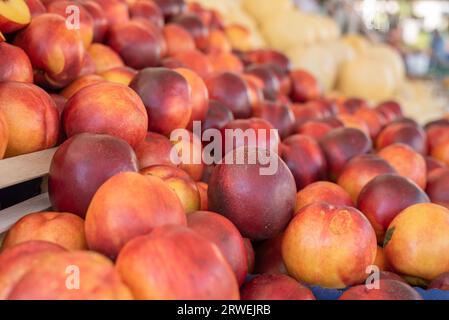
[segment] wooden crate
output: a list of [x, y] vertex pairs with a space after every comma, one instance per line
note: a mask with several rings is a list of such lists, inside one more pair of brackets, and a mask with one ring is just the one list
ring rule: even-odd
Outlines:
[[[0, 189], [17, 185], [24, 182], [43, 177], [47, 177], [49, 171], [51, 160], [57, 148], [54, 148], [42, 151], [6, 159], [0, 160]], [[0, 244], [5, 232], [16, 222], [25, 215], [35, 212], [43, 211], [49, 209], [51, 206], [46, 188], [42, 187], [42, 193], [6, 209], [0, 210]]]

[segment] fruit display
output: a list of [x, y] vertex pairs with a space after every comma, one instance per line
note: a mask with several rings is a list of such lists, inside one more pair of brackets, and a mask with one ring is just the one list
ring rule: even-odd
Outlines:
[[[287, 0], [45, 0], [0, 0], [0, 109], [0, 300], [319, 300], [323, 291], [338, 293], [339, 300], [424, 300], [429, 292], [449, 293], [449, 119], [437, 114], [425, 124], [407, 105], [408, 96], [404, 93], [411, 81], [406, 77], [402, 60], [389, 46], [370, 42], [359, 35], [342, 35], [336, 23], [328, 17], [303, 12]], [[14, 201], [11, 192], [19, 196], [30, 181], [39, 186], [24, 199]], [[68, 8], [79, 8], [78, 26], [71, 19]], [[14, 206], [3, 207], [4, 199], [13, 201]]]

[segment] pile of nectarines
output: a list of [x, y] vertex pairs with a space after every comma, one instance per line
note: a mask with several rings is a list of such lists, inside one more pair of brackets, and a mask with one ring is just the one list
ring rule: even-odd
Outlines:
[[390, 100], [374, 107], [362, 99], [325, 97], [316, 78], [304, 70], [292, 70], [290, 60], [281, 52], [266, 48], [243, 52], [234, 48], [239, 33], [230, 31], [218, 12], [183, 0], [0, 0], [0, 159], [58, 147], [49, 170], [48, 191], [52, 209], [45, 212], [27, 213], [7, 231], [0, 250], [0, 299], [315, 299], [312, 287], [348, 289], [340, 299], [421, 299], [412, 285], [449, 290], [449, 119], [438, 120], [423, 126], [403, 115], [400, 104]]

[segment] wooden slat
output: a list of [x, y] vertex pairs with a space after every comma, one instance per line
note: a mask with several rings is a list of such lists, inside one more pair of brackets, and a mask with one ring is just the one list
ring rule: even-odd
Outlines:
[[48, 210], [51, 206], [48, 195], [48, 192], [40, 195], [20, 203], [16, 205], [6, 209], [0, 211], [0, 234], [6, 231], [16, 222], [23, 217], [31, 213], [43, 211]]
[[45, 176], [49, 171], [51, 160], [57, 148], [53, 148], [42, 151], [16, 157], [0, 160], [0, 189], [14, 185], [40, 177]]

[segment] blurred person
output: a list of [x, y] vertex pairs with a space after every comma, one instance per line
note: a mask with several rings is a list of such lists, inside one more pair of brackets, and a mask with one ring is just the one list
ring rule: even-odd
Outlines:
[[446, 46], [445, 41], [441, 33], [438, 29], [436, 29], [432, 31], [431, 36], [431, 63], [433, 67], [437, 67], [440, 66], [445, 68], [449, 68], [449, 56], [446, 50]]

